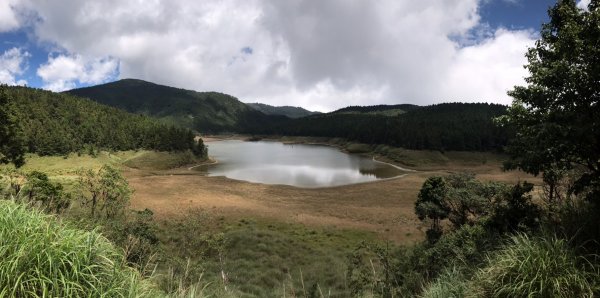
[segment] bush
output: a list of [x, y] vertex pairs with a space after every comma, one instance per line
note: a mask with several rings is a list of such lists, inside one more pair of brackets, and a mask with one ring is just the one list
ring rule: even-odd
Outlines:
[[474, 278], [472, 292], [482, 297], [591, 297], [598, 293], [598, 274], [597, 269], [592, 267], [586, 259], [575, 254], [573, 250], [568, 247], [566, 241], [553, 237], [530, 237], [523, 233], [510, 238], [509, 242], [490, 257], [486, 266], [477, 273]]
[[39, 211], [33, 211], [11, 201], [0, 201], [0, 297], [128, 297], [155, 296], [159, 294], [154, 291], [150, 283], [142, 279], [137, 271], [125, 265], [124, 257], [106, 238], [95, 232], [86, 232], [68, 227], [43, 214]]

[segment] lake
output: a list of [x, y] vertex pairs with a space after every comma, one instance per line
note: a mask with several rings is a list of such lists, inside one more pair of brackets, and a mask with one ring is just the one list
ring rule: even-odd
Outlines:
[[396, 167], [367, 158], [342, 152], [335, 148], [321, 145], [285, 144], [278, 142], [247, 142], [236, 140], [207, 142], [210, 156], [218, 161], [216, 164], [197, 168], [210, 176], [223, 176], [233, 179], [266, 184], [281, 184], [307, 188], [327, 187], [366, 182], [395, 177], [405, 173]]

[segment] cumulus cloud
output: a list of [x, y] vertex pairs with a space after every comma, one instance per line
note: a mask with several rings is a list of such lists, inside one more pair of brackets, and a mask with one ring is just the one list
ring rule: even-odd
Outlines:
[[457, 51], [446, 77], [441, 85], [440, 90], [446, 100], [450, 101], [473, 102], [493, 102], [505, 104], [510, 104], [511, 99], [505, 95], [511, 89], [517, 84], [524, 84], [524, 78], [529, 73], [522, 67], [525, 63], [523, 56], [526, 48], [533, 46], [534, 33], [530, 31], [509, 31], [505, 29], [499, 29], [489, 38], [477, 44], [463, 48]]
[[0, 83], [4, 84], [13, 85], [24, 85], [28, 82], [22, 79], [17, 79], [17, 77], [23, 74], [27, 67], [27, 60], [30, 56], [29, 53], [19, 48], [15, 47], [5, 51], [0, 57]]
[[50, 57], [47, 63], [40, 66], [37, 71], [37, 75], [41, 77], [45, 83], [44, 88], [54, 91], [62, 91], [74, 88], [77, 82], [87, 84], [95, 84], [102, 83], [115, 78], [117, 74], [119, 64], [117, 59], [109, 57], [94, 59], [86, 59], [79, 55], [59, 55], [55, 57]]
[[282, 1], [274, 0], [221, 0], [189, 1], [183, 0], [127, 1], [117, 0], [95, 1], [63, 0], [57, 1], [21, 0], [21, 8], [36, 16], [33, 22], [33, 32], [40, 42], [55, 45], [72, 56], [52, 57], [38, 72], [49, 88], [60, 89], [72, 87], [86, 71], [77, 71], [90, 62], [78, 57], [116, 57], [106, 60], [119, 65], [120, 77], [132, 77], [195, 90], [214, 90], [231, 94], [249, 102], [259, 101], [277, 105], [300, 105], [310, 109], [329, 110], [352, 104], [410, 103], [423, 104], [452, 100], [471, 101], [509, 102], [506, 90], [523, 83], [526, 46], [532, 44], [533, 37], [529, 32], [503, 30], [490, 32], [480, 20], [479, 9], [483, 0], [434, 0], [412, 1], [382, 0], [337, 0], [323, 1], [301, 0]]

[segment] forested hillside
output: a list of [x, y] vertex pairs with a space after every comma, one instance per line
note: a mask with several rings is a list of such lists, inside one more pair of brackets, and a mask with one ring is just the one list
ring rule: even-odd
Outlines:
[[199, 92], [160, 85], [140, 80], [130, 79], [125, 79], [97, 86], [71, 90], [66, 93], [83, 97], [133, 113], [155, 117], [164, 122], [196, 130], [201, 133], [211, 133], [227, 131], [243, 131], [251, 128], [268, 126], [272, 122], [280, 118], [278, 117], [268, 116], [248, 106], [232, 96], [215, 92]]
[[317, 112], [312, 112], [300, 107], [288, 106], [273, 106], [265, 104], [259, 103], [247, 103], [247, 105], [265, 114], [270, 115], [281, 115], [286, 116], [290, 118], [298, 118], [321, 113]]
[[351, 106], [330, 113], [311, 115], [294, 119], [281, 115], [268, 115], [264, 114], [277, 114], [271, 109], [263, 112], [254, 109], [229, 95], [212, 92], [198, 92], [159, 85], [139, 80], [126, 79], [111, 83], [68, 91], [68, 93], [90, 98], [95, 101], [134, 113], [148, 115], [160, 119], [164, 122], [193, 129], [201, 133], [235, 132], [253, 134], [301, 136], [336, 137], [372, 144], [384, 144], [412, 149], [451, 150], [474, 150], [481, 151], [498, 149], [506, 144], [509, 132], [505, 129], [494, 125], [492, 119], [504, 114], [506, 110], [505, 106], [490, 104], [449, 103], [422, 107], [408, 104], [364, 106]]
[[163, 124], [145, 116], [135, 115], [85, 99], [75, 97], [67, 94], [63, 94], [23, 87], [0, 86], [0, 96], [7, 100], [14, 111], [22, 132], [22, 137], [27, 151], [44, 155], [53, 155], [85, 150], [92, 151], [97, 149], [126, 150], [143, 148], [164, 151], [192, 150], [198, 155], [205, 155], [205, 148], [201, 140], [198, 142], [194, 140], [195, 135], [190, 130]]
[[388, 116], [383, 113], [374, 113], [387, 110], [375, 107], [351, 107], [331, 113], [311, 116], [292, 120], [281, 123], [276, 127], [271, 127], [271, 133], [294, 136], [338, 137], [370, 144], [384, 144], [411, 149], [456, 150], [491, 150], [500, 148], [507, 143], [509, 132], [506, 128], [498, 127], [493, 123], [493, 119], [506, 113], [507, 106], [492, 104], [447, 103], [424, 107], [408, 106], [392, 106], [391, 110], [397, 110], [401, 107], [409, 111], [393, 116]]

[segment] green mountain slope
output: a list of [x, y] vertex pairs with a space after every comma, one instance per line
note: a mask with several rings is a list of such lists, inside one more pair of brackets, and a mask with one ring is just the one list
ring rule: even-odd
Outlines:
[[259, 103], [247, 103], [247, 105], [265, 114], [270, 115], [281, 115], [286, 116], [290, 118], [299, 118], [316, 114], [320, 114], [320, 112], [312, 112], [300, 107], [288, 106], [273, 106], [265, 104]]
[[67, 93], [91, 99], [100, 103], [122, 109], [132, 113], [147, 115], [160, 119], [164, 122], [175, 124], [179, 126], [194, 129], [202, 133], [208, 132], [235, 131], [241, 132], [251, 127], [262, 126], [278, 119], [270, 117], [248, 106], [232, 96], [215, 92], [199, 92], [160, 85], [136, 79], [124, 79], [115, 82], [67, 91]]
[[5, 97], [12, 106], [21, 128], [23, 137], [28, 151], [42, 155], [55, 155], [84, 150], [107, 149], [111, 150], [150, 149], [162, 151], [194, 150], [198, 154], [204, 154], [204, 145], [193, 140], [195, 136], [190, 129], [179, 128], [159, 122], [148, 117], [132, 114], [85, 99], [75, 97], [71, 95], [23, 87], [12, 87], [0, 85], [0, 96]]

